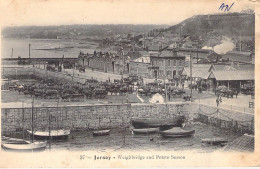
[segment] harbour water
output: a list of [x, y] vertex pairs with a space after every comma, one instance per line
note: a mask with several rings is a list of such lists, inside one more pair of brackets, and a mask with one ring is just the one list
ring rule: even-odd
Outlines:
[[201, 139], [207, 138], [220, 137], [228, 139], [230, 143], [239, 136], [235, 134], [230, 131], [224, 131], [215, 127], [208, 125], [200, 123], [192, 123], [194, 124], [189, 124], [184, 128], [189, 129], [195, 129], [195, 133], [192, 137], [176, 138], [164, 138], [157, 134], [148, 134], [136, 135], [132, 133], [132, 128], [122, 129], [111, 129], [110, 135], [104, 136], [92, 136], [92, 131], [76, 131], [72, 132], [68, 139], [63, 141], [51, 141], [50, 150], [48, 144], [48, 148], [44, 151], [61, 151], [65, 150], [70, 151], [94, 151], [102, 153], [103, 152], [110, 152], [126, 150], [133, 151], [180, 151], [184, 150], [197, 151], [198, 153], [202, 153], [213, 152], [221, 149], [221, 146], [206, 145], [201, 143]]
[[77, 58], [80, 51], [84, 53], [93, 53], [93, 52], [97, 46], [98, 45], [94, 42], [74, 40], [67, 40], [47, 39], [1, 39], [2, 47], [1, 45], [2, 51], [1, 50], [2, 58], [10, 58], [12, 53], [12, 47], [13, 49], [13, 54], [12, 58], [18, 58], [19, 55], [23, 58], [28, 58], [29, 56], [29, 44], [31, 45], [31, 49], [30, 54], [31, 58], [60, 58], [64, 55], [66, 57], [73, 58]]

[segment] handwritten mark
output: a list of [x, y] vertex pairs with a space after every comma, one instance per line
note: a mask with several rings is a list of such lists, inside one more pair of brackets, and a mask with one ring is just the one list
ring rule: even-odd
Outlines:
[[224, 12], [229, 11], [230, 11], [230, 10], [234, 4], [236, 2], [233, 2], [230, 6], [229, 8], [229, 5], [227, 5], [224, 3], [223, 2], [219, 8], [219, 10], [223, 10], [224, 8]]

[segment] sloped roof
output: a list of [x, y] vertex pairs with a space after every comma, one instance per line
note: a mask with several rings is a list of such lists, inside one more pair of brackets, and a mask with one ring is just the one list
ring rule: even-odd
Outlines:
[[147, 56], [145, 57], [150, 56], [149, 52], [145, 51], [130, 51], [126, 53], [125, 56], [129, 56], [130, 58], [130, 60], [135, 60], [141, 57], [145, 56]]
[[228, 70], [239, 70], [234, 66], [236, 65], [230, 66], [232, 65], [228, 65], [216, 64], [218, 65], [213, 65], [214, 71]]
[[240, 70], [255, 70], [255, 65], [253, 64], [239, 64], [238, 66]]
[[143, 56], [139, 58], [138, 58], [132, 61], [135, 61], [133, 62], [146, 63], [150, 63], [150, 57], [148, 56]]
[[[209, 68], [205, 67], [193, 67], [192, 70], [192, 77], [197, 78], [207, 79], [208, 75], [209, 77], [210, 72], [208, 72], [209, 70]], [[190, 77], [190, 69], [189, 67], [185, 67], [183, 72], [182, 75], [188, 75], [186, 76]]]
[[224, 151], [237, 151], [242, 152], [240, 151], [245, 152], [254, 152], [254, 139], [255, 139], [254, 135], [252, 135], [244, 134], [244, 135], [236, 139], [232, 142], [227, 145], [224, 149]]
[[211, 61], [216, 61], [216, 60], [221, 58], [222, 57], [218, 54], [214, 52], [210, 53], [207, 57], [208, 60], [209, 58], [209, 62], [210, 61], [213, 62]]
[[159, 45], [148, 45], [148, 50], [151, 51], [159, 51]]
[[231, 53], [229, 52], [223, 55], [221, 55], [222, 57], [222, 59], [228, 59], [232, 61], [243, 62], [251, 62], [252, 60], [252, 58], [250, 56], [242, 54], [236, 53]]
[[214, 78], [219, 81], [224, 81], [241, 80], [253, 80], [255, 79], [254, 75], [254, 71], [250, 71], [234, 70], [230, 70], [228, 71], [211, 71], [210, 76], [209, 74], [209, 78]]
[[196, 63], [192, 65], [194, 69], [195, 67], [199, 68], [201, 67], [204, 68], [208, 68], [209, 71], [209, 67], [210, 68], [212, 64], [196, 64]]
[[162, 50], [160, 54], [159, 52], [159, 57], [185, 57], [185, 56], [178, 53], [176, 54], [174, 54], [174, 52], [166, 50], [163, 50], [163, 52]]

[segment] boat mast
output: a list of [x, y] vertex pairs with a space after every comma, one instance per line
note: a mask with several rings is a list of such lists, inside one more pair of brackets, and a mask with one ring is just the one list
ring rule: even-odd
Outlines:
[[22, 129], [23, 139], [24, 141], [24, 100], [22, 103]]
[[34, 97], [33, 95], [32, 106], [32, 127], [31, 125], [32, 129], [32, 140], [31, 140], [33, 144], [34, 140]]
[[29, 60], [30, 58], [30, 50], [31, 44], [29, 42]]
[[[48, 128], [49, 128], [49, 149], [51, 149], [51, 113], [48, 111], [48, 115], [49, 115], [49, 125]], [[48, 109], [47, 109], [48, 110]]]
[[12, 47], [11, 58], [12, 60], [13, 54], [13, 49]]
[[191, 90], [190, 99], [192, 102], [192, 56], [190, 51], [190, 80]]

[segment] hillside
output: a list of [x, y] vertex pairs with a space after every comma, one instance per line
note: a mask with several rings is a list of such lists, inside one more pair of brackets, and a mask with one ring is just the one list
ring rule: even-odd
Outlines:
[[126, 34], [131, 33], [142, 34], [149, 31], [153, 29], [162, 28], [168, 27], [168, 25], [138, 25], [126, 24], [122, 24], [120, 25], [72, 25], [50, 26], [32, 26], [14, 27], [10, 27], [4, 28], [2, 32], [2, 36], [5, 38], [26, 38], [49, 39], [53, 39], [60, 38], [64, 39], [69, 38], [79, 38], [79, 39], [90, 36], [99, 36], [106, 37], [113, 36], [119, 34]]
[[225, 36], [233, 38], [235, 38], [241, 35], [242, 36], [254, 36], [255, 26], [255, 16], [253, 13], [247, 12], [243, 12], [239, 13], [229, 13], [225, 14], [205, 15], [199, 15], [189, 18], [178, 24], [170, 27], [168, 29], [164, 29], [164, 31], [170, 32], [173, 34], [180, 35], [190, 35], [193, 37], [201, 37], [204, 39], [208, 39], [208, 36]]

